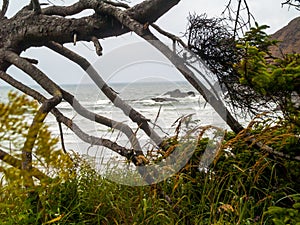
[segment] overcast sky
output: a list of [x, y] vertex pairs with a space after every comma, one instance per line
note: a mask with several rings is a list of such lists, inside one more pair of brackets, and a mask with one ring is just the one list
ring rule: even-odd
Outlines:
[[[216, 17], [220, 16], [228, 1], [220, 0], [181, 0], [181, 2], [156, 22], [161, 27], [177, 35], [182, 35], [185, 30], [187, 24], [186, 17], [191, 13], [195, 13], [200, 14], [205, 13], [210, 17]], [[39, 59], [38, 67], [46, 73], [59, 84], [76, 83], [80, 83], [84, 74], [79, 67], [68, 61], [56, 54], [45, 48], [33, 48], [26, 51], [23, 55]], [[272, 27], [266, 31], [272, 33], [284, 26], [292, 19], [300, 15], [300, 12], [291, 7], [281, 7], [281, 3], [285, 0], [247, 0], [252, 13], [259, 24], [266, 24]], [[112, 67], [109, 62], [122, 52], [124, 52], [128, 44], [142, 41], [133, 34], [127, 34], [122, 36], [109, 38], [105, 40], [100, 40], [104, 48], [104, 54], [101, 59], [97, 56], [91, 43], [79, 43], [75, 46], [70, 44], [66, 46], [86, 57], [89, 61], [93, 63], [101, 61], [100, 64], [104, 66]], [[25, 83], [30, 84], [35, 84], [26, 75], [14, 68], [10, 68], [8, 72], [15, 77]], [[22, 3], [27, 1], [10, 0], [10, 4], [8, 14], [10, 18], [17, 10], [23, 7]], [[50, 2], [60, 5], [68, 5], [74, 3], [76, 0], [53, 0]], [[149, 70], [149, 64], [154, 68], [155, 64], [149, 62], [154, 59], [150, 57], [144, 70]], [[160, 66], [156, 63], [158, 69], [163, 64], [167, 69], [172, 68], [168, 65], [160, 62]], [[134, 5], [142, 0], [132, 0], [130, 4]], [[136, 52], [131, 51], [128, 57]], [[47, 2], [47, 0], [42, 0], [39, 2]], [[119, 68], [115, 68], [115, 71], [119, 71]], [[90, 12], [85, 12], [82, 14], [87, 14]], [[106, 62], [106, 64], [101, 64], [101, 62]], [[4, 84], [1, 80], [0, 84]], [[233, 2], [238, 0], [231, 0]]]

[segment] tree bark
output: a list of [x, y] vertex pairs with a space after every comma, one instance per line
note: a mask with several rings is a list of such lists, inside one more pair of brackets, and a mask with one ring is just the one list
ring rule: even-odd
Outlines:
[[[80, 0], [71, 6], [53, 6], [41, 8], [38, 0], [31, 0], [31, 5], [24, 7], [16, 15], [9, 19], [0, 16], [0, 78], [41, 102], [40, 114], [36, 115], [36, 121], [43, 121], [45, 115], [50, 111], [56, 117], [58, 122], [62, 123], [72, 130], [81, 140], [91, 144], [104, 146], [133, 161], [136, 166], [144, 166], [147, 160], [143, 160], [144, 155], [136, 137], [130, 127], [116, 121], [110, 120], [87, 110], [79, 104], [72, 94], [65, 91], [34, 65], [37, 61], [20, 57], [20, 53], [31, 47], [37, 47], [46, 46], [71, 60], [85, 70], [106, 96], [146, 133], [156, 145], [161, 147], [162, 139], [150, 126], [147, 119], [125, 102], [109, 87], [85, 58], [63, 47], [63, 44], [82, 41], [93, 41], [98, 55], [102, 55], [102, 48], [98, 39], [120, 35], [128, 32], [133, 31], [157, 48], [172, 62], [183, 75], [215, 109], [222, 116], [223, 104], [215, 99], [205, 87], [194, 75], [181, 58], [176, 55], [148, 30], [148, 25], [153, 23], [177, 4], [181, 0], [146, 0], [132, 7], [122, 4], [96, 0]], [[11, 65], [15, 66], [25, 72], [55, 99], [64, 99], [83, 117], [119, 130], [125, 133], [131, 142], [133, 149], [128, 149], [110, 140], [95, 137], [86, 133], [71, 120], [63, 115], [54, 105], [48, 106], [48, 100], [38, 92], [9, 76], [6, 72]], [[23, 169], [30, 169], [30, 151], [34, 142], [28, 139], [23, 148], [23, 161], [29, 161], [23, 165]], [[225, 121], [230, 123], [231, 128], [237, 132], [242, 128], [227, 110]], [[74, 16], [86, 9], [94, 9], [94, 15], [74, 18]], [[33, 124], [28, 137], [34, 137], [36, 133]], [[140, 174], [145, 175], [147, 171], [143, 167], [139, 167]], [[151, 183], [154, 179], [148, 176], [147, 180]], [[164, 33], [174, 37], [168, 33]]]

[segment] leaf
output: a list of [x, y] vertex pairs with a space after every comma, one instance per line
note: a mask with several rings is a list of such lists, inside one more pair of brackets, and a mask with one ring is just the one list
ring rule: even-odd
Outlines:
[[219, 211], [221, 211], [221, 209], [227, 212], [234, 212], [234, 211], [233, 207], [229, 204], [224, 204], [219, 207]]
[[300, 209], [300, 203], [295, 203], [293, 206], [293, 208], [298, 209]]
[[62, 219], [64, 215], [65, 214], [61, 214], [61, 215], [43, 224], [50, 224], [58, 221]]

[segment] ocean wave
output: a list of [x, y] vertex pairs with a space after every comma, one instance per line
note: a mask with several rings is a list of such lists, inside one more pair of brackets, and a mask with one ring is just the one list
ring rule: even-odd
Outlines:
[[95, 105], [110, 105], [111, 103], [112, 102], [108, 99], [100, 99], [96, 101], [97, 102], [93, 104]]

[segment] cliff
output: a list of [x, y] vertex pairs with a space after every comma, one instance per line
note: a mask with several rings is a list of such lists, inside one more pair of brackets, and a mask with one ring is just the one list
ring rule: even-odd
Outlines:
[[270, 49], [274, 56], [278, 57], [282, 57], [282, 52], [283, 54], [290, 53], [299, 53], [300, 55], [300, 17], [297, 17], [288, 23], [288, 25], [282, 28], [270, 36], [274, 39], [281, 41], [278, 44], [279, 48], [274, 48], [274, 47]]

